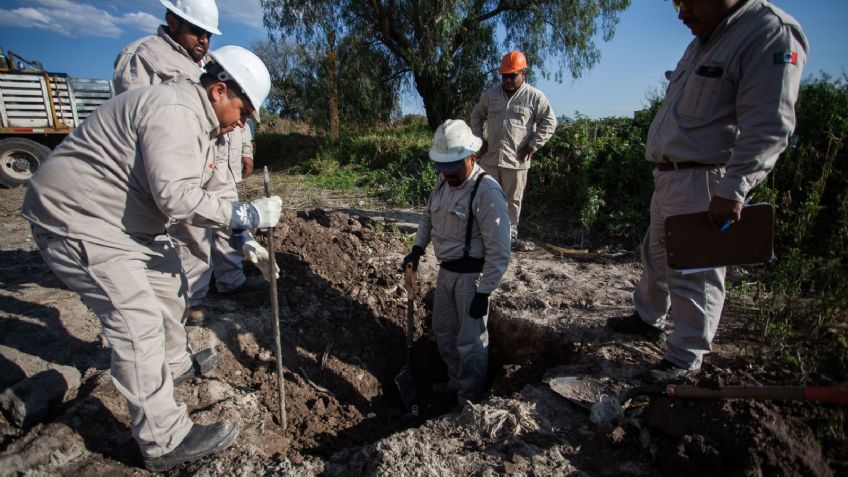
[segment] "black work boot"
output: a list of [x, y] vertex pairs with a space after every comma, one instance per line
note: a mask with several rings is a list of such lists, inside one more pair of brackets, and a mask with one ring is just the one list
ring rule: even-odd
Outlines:
[[237, 298], [246, 296], [251, 297], [256, 294], [268, 291], [268, 285], [262, 275], [247, 275], [244, 282], [236, 288], [225, 292], [218, 292], [217, 294], [223, 297], [228, 297]]
[[196, 377], [201, 377], [207, 375], [215, 369], [221, 357], [213, 351], [215, 350], [211, 349], [205, 349], [195, 354], [192, 358], [192, 367], [179, 376], [174, 377], [173, 383], [175, 387], [181, 383]]
[[146, 468], [151, 471], [158, 472], [166, 471], [180, 464], [193, 462], [208, 455], [221, 451], [232, 445], [238, 436], [238, 427], [233, 423], [225, 421], [209, 425], [194, 424], [189, 432], [180, 444], [174, 450], [160, 457], [145, 458], [144, 463]]
[[208, 310], [207, 305], [199, 305], [186, 308], [185, 317], [185, 324], [188, 326], [201, 326], [205, 320], [208, 315]]
[[684, 380], [696, 375], [699, 371], [698, 369], [692, 370], [680, 367], [668, 360], [664, 359], [654, 365], [642, 375], [642, 378], [649, 383], [658, 384], [665, 384], [671, 382]]
[[436, 396], [445, 396], [454, 395], [458, 392], [451, 387], [449, 382], [437, 382], [432, 384], [431, 389], [431, 393]]
[[607, 327], [617, 332], [626, 334], [637, 335], [654, 342], [660, 342], [664, 340], [665, 336], [665, 332], [664, 328], [653, 326], [644, 322], [638, 313], [634, 312], [631, 316], [623, 317], [609, 318], [606, 323]]

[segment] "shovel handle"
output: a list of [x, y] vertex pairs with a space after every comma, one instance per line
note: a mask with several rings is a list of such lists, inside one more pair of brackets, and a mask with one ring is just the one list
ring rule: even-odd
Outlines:
[[404, 272], [404, 286], [407, 292], [407, 300], [415, 300], [415, 284], [414, 286], [416, 272], [414, 271], [412, 263], [407, 263]]
[[837, 386], [831, 387], [804, 387], [804, 394], [805, 400], [810, 401], [833, 403], [837, 403], [841, 405], [848, 405], [848, 382], [845, 382]]
[[848, 404], [848, 382], [832, 387], [786, 386], [723, 386], [716, 388], [705, 388], [689, 385], [667, 385], [664, 394], [671, 397], [692, 398], [723, 399], [727, 398], [736, 399], [777, 400], [814, 401], [818, 402], [833, 403], [844, 405]]

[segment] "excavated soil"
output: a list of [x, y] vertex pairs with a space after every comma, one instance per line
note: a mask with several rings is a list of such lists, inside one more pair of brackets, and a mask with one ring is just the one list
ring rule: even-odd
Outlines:
[[[589, 410], [554, 393], [546, 382], [555, 376], [592, 376], [613, 394], [641, 384], [640, 372], [662, 356], [662, 347], [609, 332], [603, 325], [606, 318], [626, 314], [641, 266], [634, 251], [605, 249], [586, 253], [552, 246], [515, 254], [500, 289], [492, 296], [489, 398], [453, 414], [451, 399], [429, 394], [430, 385], [446, 377], [428, 326], [437, 263], [430, 248], [419, 269], [411, 366], [421, 413], [412, 417], [403, 407], [393, 378], [405, 364], [406, 297], [399, 265], [409, 246], [410, 225], [417, 223], [417, 211], [353, 210], [348, 203], [320, 198], [308, 207], [286, 211], [275, 235], [281, 275], [278, 283], [285, 387], [286, 429], [280, 425], [270, 302], [268, 295], [236, 298], [209, 296], [211, 318], [202, 327], [187, 327], [194, 350], [213, 347], [223, 359], [209, 378], [193, 380], [176, 388], [176, 398], [186, 403], [195, 422], [235, 421], [241, 429], [237, 444], [218, 455], [173, 469], [172, 475], [626, 475], [844, 475], [848, 470], [845, 411], [839, 407], [805, 403], [754, 402], [741, 400], [709, 401], [638, 397], [627, 403], [623, 414], [602, 425], [593, 424]], [[109, 379], [109, 352], [95, 316], [50, 273], [33, 246], [26, 223], [18, 216], [23, 190], [0, 190], [3, 240], [0, 254], [0, 392], [41, 370], [79, 371], [81, 386], [69, 390], [43, 421], [21, 429], [0, 418], [0, 475], [146, 475], [131, 434], [126, 404]], [[798, 384], [797, 377], [759, 362], [754, 341], [742, 325], [751, 312], [748, 303], [730, 302], [711, 355], [697, 383]], [[243, 190], [249, 196], [260, 186], [253, 176]]]

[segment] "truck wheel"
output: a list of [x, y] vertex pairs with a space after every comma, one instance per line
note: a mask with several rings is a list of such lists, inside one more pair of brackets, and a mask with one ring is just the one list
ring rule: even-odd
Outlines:
[[41, 163], [51, 151], [48, 147], [28, 139], [15, 137], [0, 140], [0, 184], [10, 188], [26, 184], [38, 168]]

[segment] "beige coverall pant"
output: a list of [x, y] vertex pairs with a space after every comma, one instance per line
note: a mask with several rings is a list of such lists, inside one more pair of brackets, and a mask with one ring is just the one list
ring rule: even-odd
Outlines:
[[655, 189], [651, 200], [649, 229], [642, 243], [641, 256], [643, 271], [639, 284], [634, 294], [634, 306], [644, 322], [657, 326], [663, 324], [670, 313], [674, 321], [674, 330], [668, 339], [665, 359], [685, 369], [699, 369], [704, 355], [711, 351], [711, 343], [719, 323], [725, 296], [725, 267], [717, 268], [708, 271], [685, 275], [667, 266], [664, 224], [667, 217], [675, 215], [700, 212], [707, 210], [714, 191], [725, 172], [719, 167], [705, 167], [668, 171], [654, 170]]
[[516, 169], [497, 166], [480, 164], [481, 168], [494, 178], [500, 185], [506, 198], [510, 223], [510, 233], [513, 240], [517, 238], [517, 226], [519, 222], [523, 194], [526, 186], [528, 171], [530, 169]]
[[456, 273], [440, 267], [436, 285], [432, 321], [433, 331], [440, 354], [447, 366], [450, 388], [458, 390], [458, 398], [460, 402], [467, 401], [478, 402], [484, 396], [486, 381], [488, 357], [488, 347], [487, 316], [477, 319], [469, 316], [470, 305], [475, 295], [481, 274], [477, 273]]
[[174, 400], [173, 376], [181, 375], [192, 366], [189, 344], [181, 321], [185, 307], [185, 287], [176, 250], [164, 235], [162, 241], [154, 243], [149, 254], [122, 250], [55, 235], [36, 225], [32, 225], [33, 236], [46, 263], [68, 288], [79, 294], [85, 304], [99, 316], [103, 331], [111, 346], [111, 375], [115, 387], [127, 399], [132, 425], [132, 433], [146, 457], [158, 457], [173, 450], [191, 430], [192, 424], [184, 404]]

